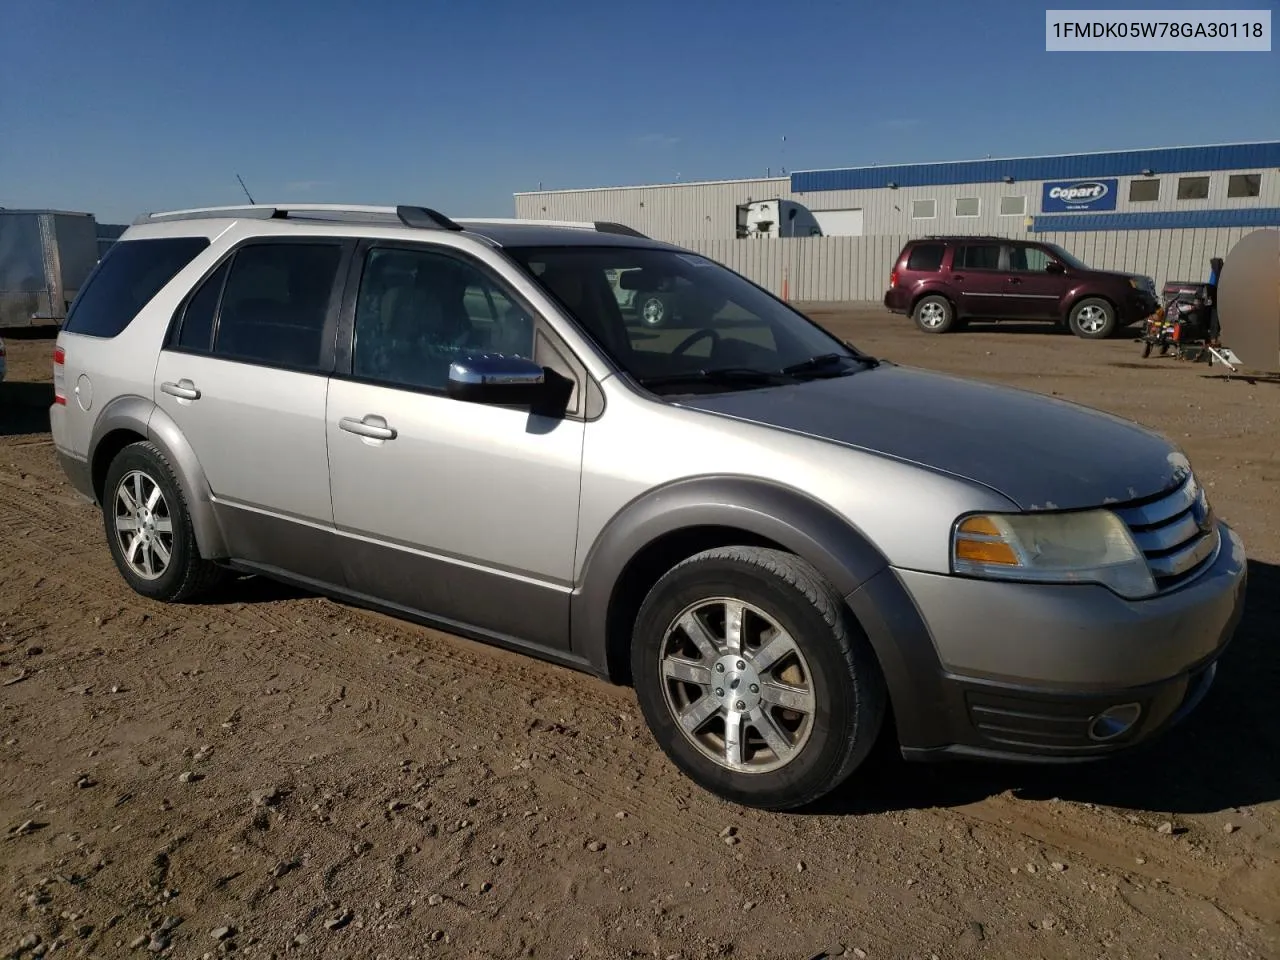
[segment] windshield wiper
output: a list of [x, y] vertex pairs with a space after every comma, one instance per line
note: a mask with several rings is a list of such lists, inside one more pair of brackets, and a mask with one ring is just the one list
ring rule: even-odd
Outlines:
[[840, 362], [847, 361], [859, 362], [871, 367], [878, 365], [879, 361], [867, 355], [855, 352], [850, 354], [831, 353], [815, 356], [803, 361], [784, 367], [781, 372], [790, 376], [820, 372]]
[[764, 385], [784, 385], [796, 382], [794, 377], [784, 372], [770, 371], [744, 367], [726, 367], [697, 370], [638, 378], [640, 383], [647, 387], [652, 387], [690, 383], [702, 383], [749, 386]]

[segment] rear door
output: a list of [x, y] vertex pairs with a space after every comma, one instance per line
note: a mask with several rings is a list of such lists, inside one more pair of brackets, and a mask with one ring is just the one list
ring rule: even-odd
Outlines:
[[1037, 246], [1017, 243], [1007, 244], [1009, 272], [1006, 278], [1006, 307], [1008, 316], [1035, 319], [1054, 319], [1059, 316], [1061, 300], [1071, 286], [1072, 280], [1063, 273], [1050, 273], [1048, 267], [1054, 260], [1047, 251]]
[[287, 241], [256, 239], [240, 246], [214, 268], [179, 307], [155, 371], [155, 401], [192, 446], [203, 470], [228, 546], [235, 558], [329, 583], [341, 584], [341, 566], [330, 549], [333, 532], [325, 430], [325, 405], [341, 291], [338, 281], [353, 244], [337, 239], [291, 239]]
[[979, 240], [960, 241], [953, 253], [950, 280], [956, 295], [960, 315], [976, 317], [1007, 317], [1006, 299], [1007, 263], [1004, 246], [999, 240]]

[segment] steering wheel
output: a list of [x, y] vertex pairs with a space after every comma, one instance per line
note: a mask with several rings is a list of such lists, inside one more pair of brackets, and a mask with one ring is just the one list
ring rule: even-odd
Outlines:
[[705, 338], [713, 339], [712, 351], [721, 340], [721, 336], [716, 330], [709, 328], [702, 328], [689, 335], [684, 339], [671, 351], [671, 355], [675, 356], [684, 354], [692, 345]]

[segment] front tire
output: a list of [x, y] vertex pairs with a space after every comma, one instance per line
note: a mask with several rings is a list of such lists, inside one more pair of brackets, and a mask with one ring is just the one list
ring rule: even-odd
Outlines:
[[1098, 340], [1107, 339], [1113, 334], [1117, 327], [1115, 310], [1109, 302], [1100, 298], [1093, 297], [1084, 299], [1074, 305], [1069, 315], [1068, 323], [1073, 334], [1083, 339]]
[[915, 323], [922, 332], [933, 334], [940, 334], [948, 332], [956, 328], [956, 322], [952, 305], [946, 298], [939, 295], [928, 295], [918, 301], [913, 310], [912, 316]]
[[141, 440], [124, 447], [111, 462], [106, 474], [102, 499], [103, 518], [109, 549], [120, 573], [134, 591], [157, 601], [181, 602], [197, 597], [221, 580], [225, 571], [200, 556], [186, 503], [169, 462], [156, 445]]
[[658, 581], [641, 606], [633, 634], [632, 665], [637, 697], [650, 729], [669, 759], [699, 786], [727, 800], [757, 808], [783, 810], [807, 805], [840, 785], [867, 757], [881, 732], [887, 700], [883, 678], [864, 634], [833, 587], [806, 561], [780, 550], [727, 546], [705, 551], [678, 564]]

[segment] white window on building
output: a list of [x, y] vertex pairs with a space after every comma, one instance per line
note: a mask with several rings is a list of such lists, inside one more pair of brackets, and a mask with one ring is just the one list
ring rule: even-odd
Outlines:
[[936, 198], [913, 200], [911, 206], [911, 219], [932, 219], [936, 218]]
[[1135, 179], [1130, 181], [1129, 202], [1152, 202], [1159, 200], [1160, 186], [1160, 179]]
[[971, 198], [957, 198], [955, 202], [955, 216], [958, 218], [967, 218], [978, 217], [980, 212], [980, 199], [976, 197]]
[[1254, 173], [1252, 174], [1244, 174], [1230, 175], [1228, 183], [1228, 198], [1235, 198], [1258, 197], [1260, 193], [1261, 174]]
[[1177, 194], [1177, 200], [1194, 200], [1207, 199], [1209, 195], [1210, 178], [1206, 176], [1193, 176], [1189, 177], [1180, 177], [1178, 181]]
[[1026, 212], [1026, 196], [1002, 196], [1000, 200], [999, 213], [1000, 216], [1024, 216]]

